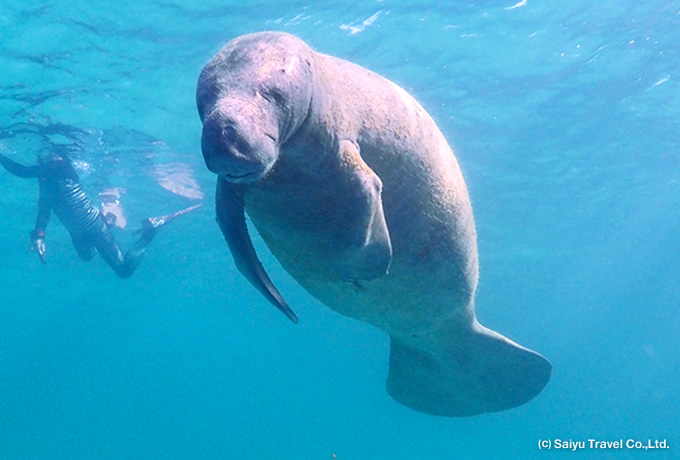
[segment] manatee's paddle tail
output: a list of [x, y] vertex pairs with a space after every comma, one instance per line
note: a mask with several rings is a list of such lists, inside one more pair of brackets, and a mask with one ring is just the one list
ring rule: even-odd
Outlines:
[[436, 415], [460, 417], [505, 410], [522, 405], [540, 393], [550, 379], [552, 366], [544, 357], [511, 341], [505, 337], [480, 325], [475, 320], [472, 326], [462, 331], [460, 327], [446, 326], [436, 333], [420, 338], [408, 338], [404, 340], [392, 337], [389, 372], [387, 383], [388, 393], [399, 402], [416, 410]]
[[245, 218], [243, 196], [235, 191], [233, 186], [223, 178], [218, 177], [216, 196], [216, 219], [229, 247], [237, 267], [250, 283], [260, 291], [269, 301], [292, 321], [297, 324], [298, 320], [296, 315], [286, 302], [270, 280], [257, 256], [248, 232]]

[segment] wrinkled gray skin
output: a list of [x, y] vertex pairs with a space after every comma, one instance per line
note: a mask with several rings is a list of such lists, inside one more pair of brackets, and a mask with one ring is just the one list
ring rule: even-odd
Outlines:
[[257, 258], [245, 226], [244, 208], [268, 247], [284, 267], [308, 292], [337, 312], [372, 324], [390, 334], [391, 350], [387, 390], [394, 399], [414, 409], [437, 415], [464, 416], [512, 408], [527, 402], [542, 390], [551, 376], [551, 363], [537, 354], [478, 324], [474, 313], [474, 297], [478, 276], [476, 234], [468, 193], [454, 154], [430, 116], [409, 94], [391, 82], [355, 64], [314, 52], [294, 35], [268, 32], [242, 36], [228, 43], [205, 67], [198, 81], [197, 102], [203, 124], [202, 149], [207, 168], [218, 175], [216, 201], [218, 221], [240, 271], [273, 304], [294, 321], [298, 320], [271, 282]]

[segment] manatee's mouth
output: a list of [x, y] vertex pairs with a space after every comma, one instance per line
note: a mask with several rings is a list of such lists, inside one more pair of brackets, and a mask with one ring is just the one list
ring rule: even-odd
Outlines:
[[236, 183], [247, 183], [256, 181], [262, 178], [264, 175], [263, 173], [253, 172], [247, 172], [249, 173], [237, 174], [225, 173], [220, 175], [224, 178], [229, 182]]
[[225, 178], [226, 176], [227, 178], [237, 180], [246, 178], [250, 176], [257, 175], [254, 173], [246, 173], [242, 174], [225, 174]]
[[230, 119], [225, 121], [219, 114], [205, 121], [201, 142], [201, 146], [205, 162], [208, 169], [231, 183], [250, 183], [260, 180], [269, 173], [279, 154], [276, 133], [274, 129], [263, 129], [258, 125], [248, 120], [237, 122]]
[[232, 183], [249, 183], [257, 181], [261, 179], [268, 174], [273, 166], [266, 162], [266, 157], [262, 159], [249, 157], [234, 149], [227, 147], [224, 152], [210, 147], [204, 149], [204, 158], [207, 168], [212, 172]]

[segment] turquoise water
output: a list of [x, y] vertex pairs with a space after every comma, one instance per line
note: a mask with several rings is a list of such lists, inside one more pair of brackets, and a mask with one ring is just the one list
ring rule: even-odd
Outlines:
[[[680, 339], [680, 1], [460, 2], [351, 1], [287, 2], [171, 1], [45, 2], [5, 0], [0, 8], [0, 152], [29, 164], [42, 152], [65, 149], [71, 154], [91, 198], [106, 190], [118, 192], [128, 225], [115, 234], [126, 249], [141, 219], [205, 201], [205, 207], [175, 222], [156, 238], [134, 277], [120, 281], [98, 256], [90, 264], [79, 261], [64, 228], [54, 218], [47, 232], [48, 262], [43, 266], [27, 248], [36, 210], [37, 185], [0, 171], [0, 254], [0, 459], [125, 458], [326, 459], [539, 458], [557, 455], [585, 458], [680, 458], [680, 359]], [[382, 332], [329, 311], [298, 287], [257, 240], [256, 246], [273, 279], [301, 319], [295, 326], [272, 308], [238, 274], [213, 218], [214, 176], [205, 169], [200, 152], [200, 124], [193, 101], [196, 81], [203, 64], [227, 41], [241, 34], [270, 29], [295, 33], [318, 50], [359, 63], [394, 80], [421, 101], [454, 147], [471, 193], [479, 237], [481, 276], [476, 308], [482, 322], [548, 357], [554, 365], [552, 381], [533, 402], [510, 411], [463, 419], [436, 418], [401, 407], [384, 393], [389, 340]], [[538, 450], [539, 439], [588, 440], [667, 440], [671, 449], [642, 452], [628, 449], [557, 454]]]

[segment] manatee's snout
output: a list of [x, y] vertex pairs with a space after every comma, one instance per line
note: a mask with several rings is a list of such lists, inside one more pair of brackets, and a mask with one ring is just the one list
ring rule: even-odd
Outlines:
[[202, 136], [202, 150], [207, 169], [231, 182], [238, 182], [245, 183], [257, 181], [267, 174], [278, 158], [278, 146], [276, 140], [276, 136], [265, 131], [263, 126], [259, 126], [253, 123], [249, 124], [240, 123], [235, 120], [225, 120], [219, 117], [205, 119]]

